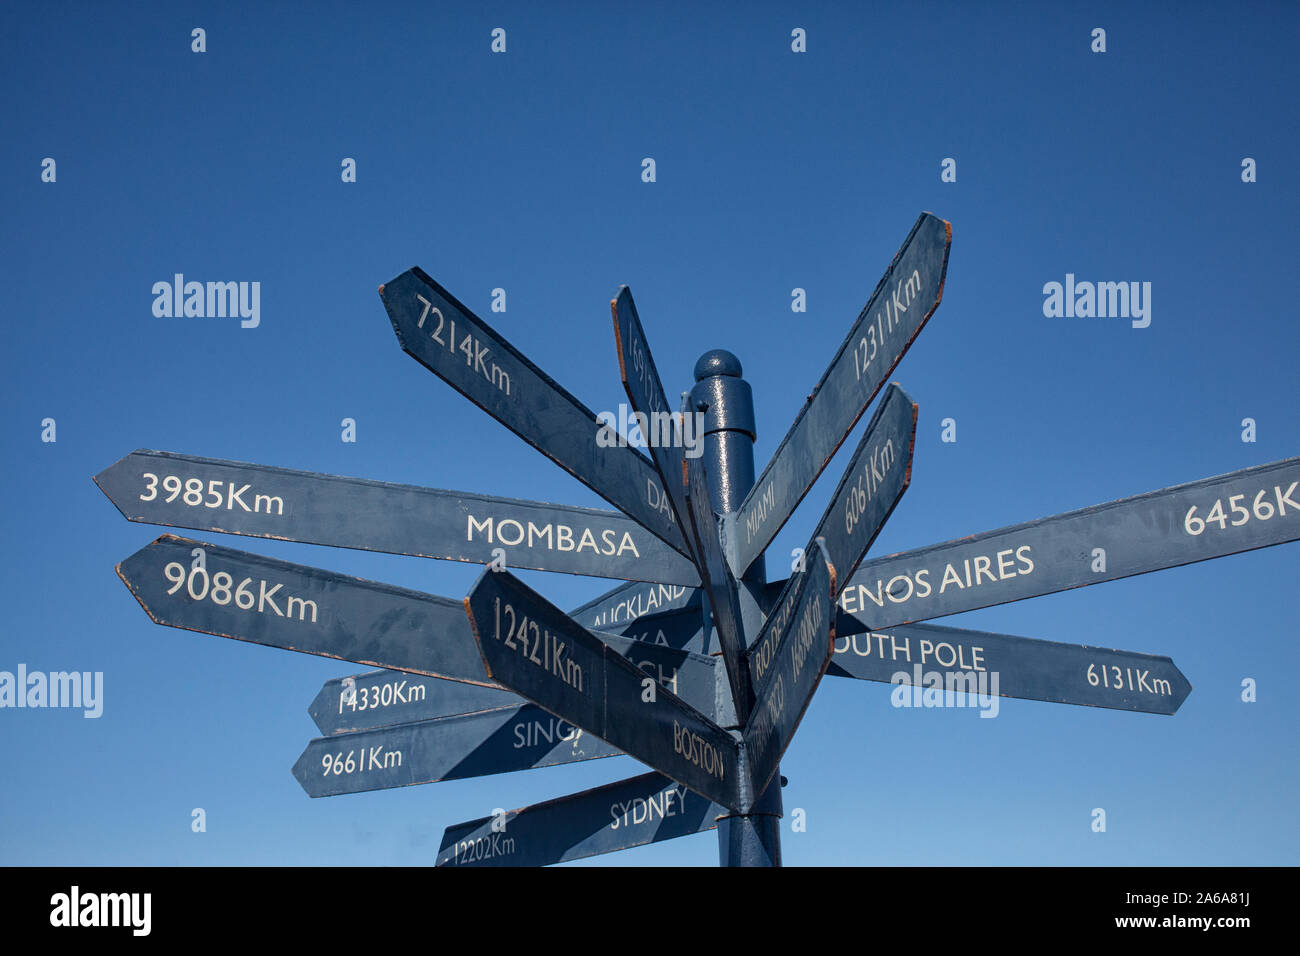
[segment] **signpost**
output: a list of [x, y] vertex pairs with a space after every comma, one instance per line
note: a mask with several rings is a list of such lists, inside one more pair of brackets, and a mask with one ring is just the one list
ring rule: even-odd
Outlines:
[[499, 550], [507, 566], [680, 585], [697, 585], [699, 577], [690, 561], [619, 512], [614, 512], [373, 481], [139, 449], [95, 476], [96, 483], [128, 520], [184, 528], [482, 564], [492, 561]]
[[443, 835], [436, 866], [543, 866], [580, 859], [715, 829], [722, 808], [663, 775], [652, 772], [554, 800], [448, 827]]
[[1169, 715], [1175, 713], [1193, 688], [1169, 657], [922, 624], [892, 626], [884, 631], [837, 636], [828, 674], [925, 688], [940, 688], [946, 693], [980, 694]]
[[[767, 584], [763, 552], [841, 446], [942, 298], [951, 233], [947, 222], [923, 213], [758, 480], [754, 481], [752, 394], [735, 356], [718, 349], [701, 356], [684, 417], [672, 412], [627, 287], [611, 303], [620, 378], [647, 436], [652, 457], [643, 456], [421, 270], [411, 269], [379, 289], [402, 349], [619, 509], [614, 512], [385, 483], [160, 452], [135, 451], [94, 477], [106, 495], [131, 521], [489, 565], [462, 602], [165, 534], [119, 564], [118, 573], [150, 617], [160, 624], [384, 668], [326, 682], [309, 709], [323, 736], [310, 742], [292, 772], [313, 797], [532, 768], [627, 753], [655, 772], [447, 829], [437, 865], [551, 864], [717, 828], [720, 861], [729, 865], [779, 865], [782, 803], [779, 763], [825, 673], [991, 702], [1007, 697], [1161, 714], [1176, 713], [1192, 688], [1169, 657], [914, 623], [1300, 539], [1300, 458], [1293, 458], [889, 556], [863, 558], [910, 483], [918, 406], [895, 384], [884, 393], [791, 579]], [[619, 578], [623, 583], [565, 615], [502, 566]]]
[[617, 755], [620, 751], [569, 722], [529, 703], [360, 732], [338, 734], [311, 740], [291, 770], [309, 796], [320, 797], [510, 772]]

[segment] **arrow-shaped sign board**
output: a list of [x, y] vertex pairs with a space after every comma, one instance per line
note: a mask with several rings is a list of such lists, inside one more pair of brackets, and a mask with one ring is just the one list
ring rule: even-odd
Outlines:
[[393, 670], [384, 669], [327, 681], [307, 709], [323, 736], [373, 729], [510, 706], [518, 706], [527, 702], [507, 690], [458, 681], [426, 677]]
[[488, 673], [494, 680], [708, 798], [734, 809], [744, 809], [748, 798], [738, 777], [739, 745], [733, 737], [680, 698], [645, 681], [647, 675], [507, 572], [485, 570], [464, 602]]
[[1292, 458], [865, 562], [841, 592], [841, 608], [868, 628], [877, 630], [1028, 598], [1288, 542], [1300, 539], [1300, 458]]
[[893, 626], [884, 631], [837, 636], [828, 674], [956, 694], [979, 695], [981, 701], [1007, 697], [1160, 714], [1175, 714], [1191, 690], [1191, 685], [1169, 657], [923, 624]]
[[661, 774], [653, 772], [499, 815], [482, 818], [446, 828], [437, 858], [436, 866], [545, 866], [640, 846], [716, 829], [718, 817], [728, 811]]
[[927, 213], [921, 215], [770, 461], [739, 508], [728, 541], [728, 557], [738, 578], [771, 542], [874, 398], [941, 300], [951, 238], [951, 224]]
[[291, 770], [309, 796], [320, 797], [496, 774], [618, 755], [617, 749], [531, 703], [373, 730], [312, 739]]
[[794, 734], [831, 659], [833, 640], [835, 573], [822, 547], [808, 557], [806, 569], [793, 575], [785, 595], [768, 618], [755, 643], [750, 659], [756, 694], [755, 708], [743, 732], [752, 791], [757, 796], [764, 792]]
[[917, 406], [898, 384], [891, 384], [871, 420], [813, 537], [821, 539], [841, 584], [857, 566], [881, 530], [910, 483], [917, 412]]
[[671, 504], [652, 462], [631, 447], [601, 444], [607, 432], [593, 412], [571, 395], [419, 268], [409, 270], [380, 288], [381, 297], [403, 350], [602, 497], [683, 554], [687, 554], [684, 536], [673, 518]]
[[[118, 574], [156, 623], [285, 649], [432, 677], [492, 686], [469, 628], [462, 602], [165, 534], [118, 565]], [[642, 675], [653, 677], [703, 711], [712, 713], [717, 701], [716, 661], [708, 657], [612, 634], [592, 635], [592, 639], [608, 644], [614, 654], [626, 656]]]
[[165, 534], [118, 564], [117, 573], [155, 623], [326, 657], [472, 683], [490, 684], [465, 623], [463, 608], [458, 601]]
[[701, 571], [726, 669], [737, 714], [742, 722], [747, 719], [752, 702], [753, 689], [746, 680], [744, 666], [745, 636], [737, 586], [724, 558], [717, 521], [711, 502], [704, 464], [701, 458], [686, 459], [686, 494], [691, 536], [701, 564]]
[[[685, 428], [690, 427], [680, 414], [670, 408], [629, 289], [625, 285], [611, 304], [620, 376], [633, 409], [645, 421], [640, 431], [651, 452], [651, 457], [665, 489], [678, 527], [686, 529], [687, 511], [683, 468]], [[689, 551], [691, 543], [690, 535], [685, 535]]]
[[169, 526], [364, 550], [486, 564], [501, 550], [507, 566], [691, 586], [700, 580], [692, 562], [627, 517], [615, 512], [442, 490], [139, 449], [94, 476], [97, 484], [128, 520]]

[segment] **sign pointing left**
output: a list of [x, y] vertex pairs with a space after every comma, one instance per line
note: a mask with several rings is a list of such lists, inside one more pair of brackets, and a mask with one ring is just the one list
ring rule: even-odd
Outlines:
[[463, 610], [459, 601], [165, 534], [118, 564], [116, 571], [150, 617], [160, 624], [341, 660], [486, 685], [491, 684], [465, 627]]
[[692, 585], [700, 580], [691, 562], [630, 519], [616, 512], [359, 479], [239, 462], [138, 449], [94, 476], [96, 483], [128, 520], [176, 527], [482, 564], [493, 561], [499, 548], [508, 566], [669, 584]]
[[[118, 565], [117, 572], [152, 619], [157, 623], [285, 649], [438, 678], [491, 686], [460, 601], [165, 534]], [[610, 647], [610, 654], [626, 657], [637, 674], [654, 678], [700, 709], [711, 712], [716, 703], [716, 662], [711, 658], [618, 635], [589, 635], [591, 640]]]
[[403, 350], [602, 497], [683, 554], [688, 554], [684, 536], [673, 518], [670, 501], [652, 462], [628, 446], [602, 447], [597, 438], [606, 428], [593, 413], [419, 268], [413, 268], [380, 287], [381, 297]]
[[292, 773], [310, 797], [320, 797], [497, 774], [619, 755], [617, 749], [531, 703], [358, 732], [344, 733], [311, 740], [292, 768]]
[[749, 800], [739, 778], [739, 743], [729, 733], [675, 695], [646, 681], [648, 676], [508, 572], [485, 570], [464, 602], [487, 672], [494, 680], [715, 802], [740, 811]]
[[727, 810], [662, 775], [653, 772], [549, 801], [448, 827], [444, 833], [436, 866], [542, 866], [575, 860], [716, 829], [717, 819]]
[[[687, 528], [687, 504], [685, 496], [683, 439], [686, 420], [670, 408], [629, 289], [624, 285], [611, 303], [620, 375], [634, 410], [646, 419], [642, 433], [650, 448], [652, 459], [665, 487], [678, 528]], [[697, 554], [696, 565], [702, 567]], [[692, 543], [688, 534], [688, 549]], [[702, 441], [703, 435], [695, 436]]]

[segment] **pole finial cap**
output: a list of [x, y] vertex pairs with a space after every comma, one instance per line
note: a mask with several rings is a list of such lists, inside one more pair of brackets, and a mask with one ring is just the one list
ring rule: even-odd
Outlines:
[[694, 375], [697, 382], [702, 381], [707, 378], [721, 375], [739, 378], [743, 377], [743, 370], [740, 360], [732, 353], [724, 349], [713, 349], [703, 354], [697, 361], [694, 368]]

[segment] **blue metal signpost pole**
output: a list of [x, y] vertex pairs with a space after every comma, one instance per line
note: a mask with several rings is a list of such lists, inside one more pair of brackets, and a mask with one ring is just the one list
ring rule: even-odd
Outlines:
[[[691, 410], [705, 412], [704, 464], [707, 472], [712, 506], [720, 515], [736, 511], [755, 481], [753, 446], [756, 436], [751, 386], [742, 378], [742, 365], [736, 356], [724, 350], [711, 350], [699, 358], [694, 369], [696, 383], [690, 394]], [[777, 866], [781, 865], [780, 822], [782, 811], [780, 768], [766, 790], [747, 815], [729, 813], [719, 820], [719, 862], [726, 866]], [[766, 581], [765, 560], [759, 557], [740, 581], [739, 594], [744, 632], [751, 637], [758, 632], [762, 622], [761, 598]]]

